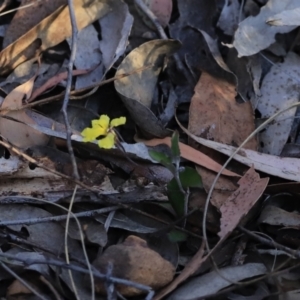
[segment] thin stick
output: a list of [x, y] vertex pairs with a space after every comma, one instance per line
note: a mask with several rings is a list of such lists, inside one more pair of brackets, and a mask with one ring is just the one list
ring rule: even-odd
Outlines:
[[272, 247], [276, 247], [276, 248], [284, 251], [293, 256], [293, 257], [300, 258], [300, 251], [296, 250], [290, 248], [280, 244], [272, 240], [269, 240], [263, 237], [258, 235], [251, 231], [247, 229], [242, 226], [239, 226], [236, 228], [248, 236], [257, 241], [260, 242], [265, 245]]
[[[90, 95], [90, 93], [84, 95], [78, 96], [73, 96], [84, 92], [85, 92], [91, 89], [93, 90], [96, 87], [100, 87], [112, 82], [116, 80], [119, 80], [123, 78], [142, 71], [147, 69], [153, 66], [151, 63], [150, 65], [144, 66], [140, 68], [119, 75], [111, 78], [97, 83], [81, 89], [71, 91], [69, 99], [72, 100], [79, 100], [84, 98]], [[63, 93], [40, 100], [30, 103], [26, 104], [22, 106], [22, 109], [30, 108], [35, 106], [42, 105], [46, 104], [51, 102], [58, 101], [64, 98], [65, 93], [63, 91]], [[19, 110], [19, 108], [15, 109], [5, 109], [6, 111], [10, 111]], [[0, 107], [0, 111], [2, 110]]]
[[0, 262], [0, 266], [7, 272], [10, 274], [16, 279], [29, 290], [37, 297], [40, 299], [45, 300], [49, 299], [45, 297], [39, 293], [29, 284], [22, 278], [17, 274], [10, 268], [5, 264], [2, 262]]
[[[51, 222], [59, 222], [67, 219], [69, 215], [61, 215], [59, 216], [45, 217], [41, 218], [37, 218], [18, 220], [14, 220], [4, 221], [0, 222], [0, 227], [6, 226], [19, 225], [28, 225], [44, 223]], [[95, 210], [87, 211], [88, 212], [72, 213], [70, 217], [70, 218], [91, 217], [96, 215], [105, 213], [113, 211], [119, 209], [119, 206], [113, 206], [111, 207], [103, 208]], [[50, 203], [53, 204], [55, 203]]]
[[73, 171], [73, 175], [75, 179], [79, 180], [79, 175], [76, 161], [71, 141], [71, 137], [72, 133], [71, 128], [69, 123], [67, 110], [68, 106], [72, 80], [72, 72], [76, 54], [77, 42], [77, 37], [78, 31], [73, 3], [73, 0], [68, 0], [69, 13], [72, 27], [72, 34], [71, 53], [68, 65], [68, 75], [66, 89], [62, 109], [67, 135], [67, 142], [68, 150], [72, 163]]
[[[26, 265], [41, 264], [46, 264], [56, 266], [67, 269], [79, 272], [86, 274], [89, 274], [89, 271], [79, 266], [75, 265], [66, 264], [64, 260], [55, 259], [44, 256], [41, 258], [36, 258], [32, 259], [27, 257], [26, 258], [18, 257], [20, 256], [0, 252], [0, 257], [6, 259], [4, 263], [10, 263], [9, 260], [14, 260], [22, 262]], [[93, 271], [93, 275], [98, 278], [106, 281], [110, 281], [116, 284], [118, 284], [135, 287], [136, 288], [147, 292], [153, 294], [151, 287], [128, 280], [115, 277], [109, 277], [105, 274], [100, 273], [98, 270], [94, 269]]]

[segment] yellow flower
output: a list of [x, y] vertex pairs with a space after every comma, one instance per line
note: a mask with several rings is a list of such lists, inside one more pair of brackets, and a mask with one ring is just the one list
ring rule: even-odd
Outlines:
[[92, 128], [85, 128], [81, 133], [84, 142], [90, 142], [96, 140], [99, 136], [104, 136], [104, 138], [100, 139], [98, 142], [98, 146], [101, 148], [110, 149], [114, 146], [116, 138], [116, 134], [113, 129], [113, 128], [118, 126], [123, 125], [126, 123], [126, 117], [122, 117], [114, 119], [110, 122], [110, 118], [106, 115], [101, 115], [99, 119], [100, 120], [92, 120]]

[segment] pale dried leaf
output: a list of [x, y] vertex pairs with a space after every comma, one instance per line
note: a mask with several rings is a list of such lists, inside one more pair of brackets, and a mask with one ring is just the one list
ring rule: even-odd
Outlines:
[[[299, 85], [300, 67], [300, 57], [293, 52], [289, 52], [285, 58], [284, 62], [275, 64], [264, 78], [261, 89], [261, 96], [258, 100], [257, 108], [260, 113], [262, 118], [268, 118], [277, 112], [299, 101], [300, 89]], [[259, 134], [260, 146], [261, 144], [260, 151], [269, 154], [276, 155], [280, 155], [281, 152], [288, 139], [292, 126], [297, 107], [294, 107], [281, 114]]]
[[[268, 174], [287, 179], [295, 181], [299, 181], [300, 163], [300, 159], [288, 158], [284, 158], [276, 156], [260, 153], [256, 151], [246, 149], [242, 149], [232, 158], [250, 167], [253, 166], [257, 170], [264, 172]], [[189, 136], [199, 143], [229, 156], [234, 152], [238, 149], [235, 147], [204, 139], [196, 136], [191, 133], [185, 128], [180, 124], [181, 129]]]
[[274, 26], [286, 26], [284, 25], [293, 26], [299, 26], [300, 24], [300, 7], [299, 7], [292, 10], [286, 10], [279, 13], [269, 18], [267, 21], [268, 24]]
[[278, 207], [271, 205], [267, 205], [262, 211], [258, 221], [261, 223], [267, 224], [275, 226], [282, 226], [287, 227], [300, 228], [300, 215], [297, 213], [293, 212], [289, 212]]
[[286, 33], [292, 31], [296, 26], [279, 26], [277, 27], [268, 25], [266, 22], [270, 17], [285, 10], [291, 10], [295, 9], [299, 7], [299, 0], [288, 0], [284, 1], [280, 0], [269, 0], [265, 6], [261, 8], [260, 13], [254, 17], [250, 16], [240, 23], [238, 28], [235, 33], [233, 45], [238, 51], [239, 57], [244, 56], [249, 56], [255, 54], [271, 45], [271, 44], [275, 42], [275, 35], [279, 33]]
[[234, 0], [230, 1], [226, 0], [225, 4], [224, 5], [220, 16], [217, 25], [220, 29], [222, 29], [225, 34], [232, 36], [234, 33], [238, 25], [240, 14], [240, 4], [238, 0]]
[[175, 291], [172, 295], [167, 298], [167, 300], [189, 300], [198, 298], [217, 293], [220, 290], [230, 285], [234, 282], [240, 281], [249, 278], [260, 275], [265, 274], [267, 271], [266, 267], [262, 264], [258, 263], [251, 263], [240, 266], [232, 266], [221, 269], [218, 270], [224, 278], [223, 278], [215, 271], [209, 273], [198, 277], [194, 278], [187, 283], [183, 285]]
[[[34, 75], [34, 76], [24, 83], [15, 88], [12, 92], [7, 95], [2, 103], [1, 108], [3, 110], [8, 109], [12, 109], [16, 110], [17, 109], [21, 109], [23, 100], [27, 100], [30, 98], [32, 91], [35, 79], [37, 75]], [[0, 113], [3, 114], [3, 111]]]

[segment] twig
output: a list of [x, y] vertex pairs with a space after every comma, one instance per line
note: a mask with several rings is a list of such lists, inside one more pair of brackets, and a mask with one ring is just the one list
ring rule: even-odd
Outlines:
[[[0, 257], [5, 258], [5, 263], [9, 263], [8, 259], [9, 260], [14, 260], [25, 263], [23, 264], [25, 265], [42, 264], [46, 264], [56, 266], [67, 269], [79, 272], [86, 274], [89, 274], [89, 271], [79, 266], [75, 265], [67, 264], [62, 260], [55, 259], [44, 256], [41, 258], [25, 258], [19, 257], [15, 255], [4, 253], [0, 253]], [[133, 287], [147, 292], [153, 296], [154, 293], [151, 288], [145, 285], [128, 280], [120, 278], [114, 277], [109, 277], [106, 275], [99, 272], [98, 270], [94, 269], [93, 271], [93, 275], [98, 278], [106, 281], [110, 281], [114, 283]]]
[[[36, 218], [19, 220], [14, 220], [4, 221], [0, 222], [0, 227], [4, 226], [21, 225], [29, 225], [42, 223], [53, 222], [57, 222], [65, 220], [68, 218], [68, 215], [59, 215], [61, 216], [56, 216], [40, 218]], [[78, 218], [83, 217], [89, 217], [94, 216], [98, 214], [101, 214], [113, 211], [119, 209], [119, 206], [114, 206], [110, 207], [104, 208], [85, 212], [75, 213], [69, 217], [73, 219], [73, 215]]]
[[[94, 88], [100, 87], [104, 85], [131, 75], [147, 69], [153, 66], [151, 63], [150, 65], [144, 66], [140, 68], [138, 68], [132, 71], [124, 73], [106, 80], [101, 81], [97, 83], [91, 85], [87, 87], [71, 91], [69, 99], [72, 100], [79, 100], [84, 98], [90, 96], [92, 91], [95, 92]], [[22, 108], [23, 109], [29, 108], [40, 105], [44, 105], [51, 102], [58, 101], [64, 98], [65, 92], [60, 93], [60, 94], [53, 96], [40, 100], [30, 103], [23, 105]], [[93, 90], [84, 95], [76, 96], [75, 95], [86, 92], [86, 91], [90, 90], [92, 89]], [[15, 108], [17, 109], [5, 109], [6, 111], [10, 111], [19, 110], [19, 108]], [[0, 107], [0, 111], [3, 110]]]
[[58, 293], [52, 284], [47, 280], [46, 279], [44, 276], [40, 275], [39, 278], [40, 281], [46, 285], [53, 294], [55, 296], [56, 300], [63, 300], [61, 296]]
[[[68, 246], [68, 235], [70, 220], [71, 216], [75, 217], [75, 220], [77, 224], [83, 251], [87, 266], [89, 271], [91, 287], [92, 299], [93, 300], [95, 299], [95, 292], [94, 277], [93, 279], [91, 264], [90, 264], [86, 249], [84, 242], [84, 237], [81, 225], [77, 217], [76, 218], [72, 212], [72, 209], [74, 201], [78, 186], [76, 184], [68, 209], [68, 211], [65, 228], [65, 237], [64, 241], [65, 247], [65, 255], [66, 261], [69, 265], [70, 261]], [[72, 277], [70, 269], [69, 271], [70, 277]]]
[[[187, 217], [196, 211], [198, 210], [196, 209], [191, 211], [187, 214], [184, 216], [183, 216], [174, 222], [172, 223], [170, 223], [164, 220], [147, 213], [138, 209], [132, 207], [126, 204], [120, 203], [119, 202], [119, 207], [120, 207], [133, 211], [150, 218], [164, 224], [168, 225], [167, 228], [162, 228], [159, 230], [165, 230], [169, 228], [174, 228], [182, 232], [186, 233], [191, 236], [195, 237], [199, 239], [202, 239], [202, 237], [179, 226], [174, 225], [178, 223], [179, 223]], [[1, 226], [1, 222], [0, 224]]]
[[[0, 17], [1, 17], [7, 14], [23, 9], [27, 8], [35, 4], [41, 0], [37, 0], [35, 1], [30, 3], [22, 6], [16, 7], [18, 8], [13, 9], [0, 13]], [[1, 6], [0, 11], [1, 11], [4, 5], [7, 4], [8, 1], [5, 1]]]
[[[81, 182], [80, 180], [76, 179], [52, 169], [41, 163], [36, 160], [25, 153], [21, 150], [14, 146], [13, 146], [7, 142], [3, 141], [0, 140], [0, 145], [1, 145], [15, 153], [17, 155], [34, 164], [41, 168], [42, 168], [50, 172], [78, 185], [88, 190], [97, 194], [102, 191], [88, 186]], [[1, 137], [4, 139], [3, 135]]]
[[284, 251], [293, 256], [293, 257], [300, 258], [300, 252], [299, 250], [295, 250], [278, 243], [274, 241], [269, 240], [263, 237], [258, 235], [251, 231], [247, 229], [242, 226], [238, 226], [237, 229], [244, 233], [248, 236], [257, 241], [260, 242], [265, 245], [272, 247], [276, 247], [276, 248]]
[[38, 297], [38, 299], [46, 300], [48, 299], [39, 293], [29, 284], [22, 278], [17, 274], [10, 268], [4, 263], [0, 261], [0, 265], [4, 270], [10, 274], [16, 279], [29, 290], [37, 297]]
[[68, 65], [68, 75], [66, 89], [62, 109], [65, 124], [66, 128], [67, 138], [67, 143], [68, 149], [72, 163], [73, 171], [73, 175], [75, 179], [79, 180], [79, 175], [76, 161], [71, 141], [71, 137], [72, 133], [68, 118], [67, 107], [68, 109], [69, 98], [71, 89], [72, 79], [72, 72], [76, 54], [77, 42], [77, 37], [78, 31], [75, 14], [73, 3], [73, 0], [68, 0], [69, 13], [72, 27], [72, 32], [71, 53]]

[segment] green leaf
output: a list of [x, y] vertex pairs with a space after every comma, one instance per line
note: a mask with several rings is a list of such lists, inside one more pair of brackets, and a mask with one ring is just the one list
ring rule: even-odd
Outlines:
[[171, 148], [172, 158], [173, 160], [177, 160], [180, 159], [180, 155], [179, 142], [179, 135], [177, 131], [174, 131], [174, 132], [171, 139]]
[[188, 187], [199, 188], [203, 188], [201, 176], [199, 174], [196, 170], [196, 169], [189, 167], [185, 167], [184, 171], [180, 172], [179, 175], [182, 186], [184, 189]]
[[[168, 183], [167, 188], [167, 192], [169, 200], [174, 209], [178, 215], [179, 216], [183, 216], [184, 214], [185, 196], [180, 190], [175, 178], [174, 178]], [[184, 171], [179, 173], [179, 177], [183, 188], [185, 190], [188, 188], [201, 188], [203, 187], [201, 178], [197, 171], [194, 169], [190, 167], [186, 167]]]
[[187, 234], [183, 232], [176, 229], [173, 230], [168, 233], [168, 237], [170, 241], [175, 243], [179, 242], [183, 242], [187, 240], [188, 236]]
[[153, 150], [149, 150], [148, 152], [151, 158], [155, 160], [160, 163], [165, 164], [171, 164], [172, 162], [171, 163], [171, 158], [169, 157], [165, 154], [161, 152], [158, 152]]

